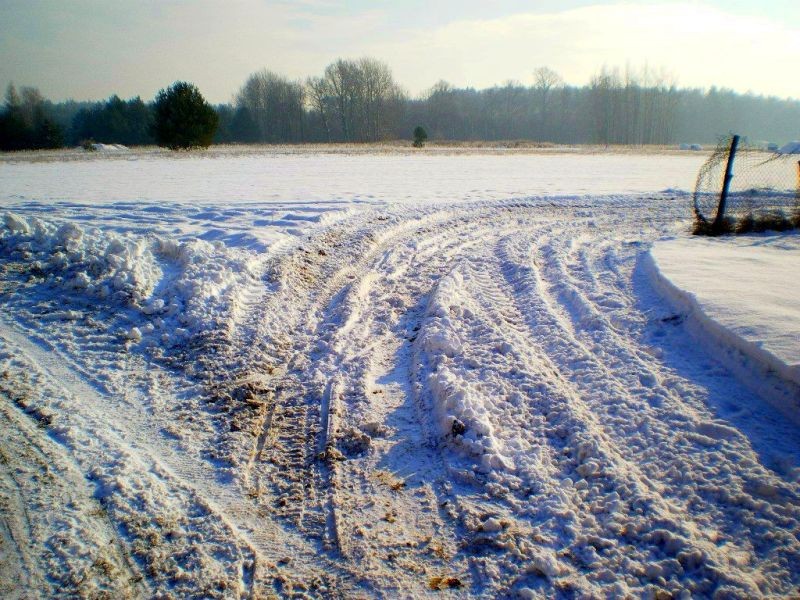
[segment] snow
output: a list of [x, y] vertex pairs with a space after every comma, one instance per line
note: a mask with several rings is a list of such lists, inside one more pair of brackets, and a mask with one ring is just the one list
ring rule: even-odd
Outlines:
[[245, 284], [253, 275], [250, 269], [251, 255], [235, 248], [228, 249], [220, 242], [210, 243], [199, 239], [181, 242], [153, 235], [142, 238], [131, 235], [107, 235], [95, 228], [88, 229], [71, 222], [58, 226], [35, 217], [27, 218], [8, 212], [4, 216], [5, 228], [0, 229], [0, 248], [10, 260], [19, 259], [30, 263], [38, 276], [56, 293], [80, 292], [88, 298], [107, 300], [115, 305], [129, 308], [149, 318], [144, 328], [134, 327], [124, 333], [131, 341], [141, 342], [143, 329], [147, 334], [160, 337], [161, 345], [169, 345], [212, 329], [221, 314], [230, 312], [230, 304], [234, 302], [233, 290]]
[[777, 151], [780, 154], [800, 154], [800, 141], [791, 141], [780, 147]]
[[[782, 378], [796, 390], [800, 388], [800, 306], [797, 301], [800, 296], [800, 281], [792, 275], [800, 272], [800, 238], [794, 234], [781, 234], [716, 239], [686, 238], [660, 242], [651, 251], [653, 264], [664, 288], [676, 304], [695, 314], [697, 323], [705, 334], [717, 339], [720, 344], [734, 347], [754, 363]], [[800, 421], [800, 398], [785, 407], [788, 417]]]
[[207, 204], [254, 202], [324, 202], [328, 203], [429, 202], [485, 200], [534, 195], [569, 195], [648, 192], [666, 189], [692, 189], [696, 172], [703, 161], [700, 157], [608, 154], [485, 155], [457, 154], [451, 156], [429, 155], [352, 155], [296, 154], [222, 155], [214, 158], [196, 154], [177, 157], [154, 155], [102, 156], [98, 153], [70, 162], [68, 170], [56, 161], [0, 163], [0, 201], [67, 201], [90, 204], [132, 201]]
[[127, 152], [129, 148], [121, 144], [113, 144], [95, 143], [90, 144], [90, 151], [109, 152]]
[[[322, 154], [300, 151], [207, 158], [130, 152], [126, 157], [6, 160], [0, 164], [0, 399], [0, 504], [0, 595], [151, 597], [609, 597], [751, 597], [791, 595], [800, 583], [800, 436], [787, 411], [793, 391], [778, 358], [793, 372], [793, 329], [797, 241], [792, 234], [706, 241], [689, 238], [691, 204], [689, 190], [702, 157], [643, 155]], [[766, 368], [749, 349], [757, 344], [775, 359]], [[736, 277], [708, 277], [731, 266]], [[777, 280], [790, 288], [771, 294]]]

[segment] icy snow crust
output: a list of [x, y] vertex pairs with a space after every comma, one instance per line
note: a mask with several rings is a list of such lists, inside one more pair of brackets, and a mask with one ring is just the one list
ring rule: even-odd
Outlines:
[[792, 594], [800, 583], [800, 435], [766, 394], [747, 385], [716, 345], [697, 345], [695, 328], [685, 309], [667, 300], [647, 258], [655, 241], [684, 236], [690, 200], [684, 193], [568, 196], [412, 204], [331, 202], [226, 204], [17, 202], [0, 212], [0, 496], [4, 508], [0, 530], [0, 595], [148, 597], [425, 597], [754, 597]]

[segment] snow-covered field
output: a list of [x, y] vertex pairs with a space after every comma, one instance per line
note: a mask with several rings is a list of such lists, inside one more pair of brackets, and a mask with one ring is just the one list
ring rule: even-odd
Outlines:
[[[297, 154], [280, 156], [150, 158], [0, 163], [0, 491], [0, 595], [144, 597], [420, 597], [752, 597], [794, 594], [800, 584], [800, 442], [797, 426], [750, 378], [758, 369], [739, 370], [723, 344], [699, 343], [698, 307], [686, 303], [679, 280], [667, 291], [668, 262], [649, 252], [657, 240], [686, 237], [689, 197], [671, 189], [689, 189], [702, 158], [670, 156], [326, 156]], [[798, 247], [791, 234], [781, 244]]]
[[538, 195], [573, 195], [621, 193], [645, 193], [670, 188], [693, 189], [697, 172], [706, 154], [661, 155], [521, 153], [476, 154], [455, 149], [444, 155], [432, 149], [419, 153], [331, 154], [292, 151], [291, 145], [286, 150], [259, 154], [211, 153], [207, 156], [134, 152], [119, 157], [96, 154], [69, 154], [69, 167], [46, 154], [39, 158], [36, 153], [26, 155], [27, 160], [13, 160], [14, 154], [0, 162], [0, 186], [3, 201], [69, 201], [106, 204], [119, 201], [142, 201], [223, 205], [258, 202], [399, 203], [421, 203], [500, 199]]

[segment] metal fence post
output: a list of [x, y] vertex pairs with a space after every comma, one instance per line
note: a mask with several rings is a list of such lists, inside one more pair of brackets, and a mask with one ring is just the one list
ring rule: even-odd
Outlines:
[[713, 228], [716, 232], [721, 230], [724, 217], [725, 208], [731, 180], [733, 176], [732, 170], [740, 135], [733, 135], [727, 162], [724, 179], [717, 212], [713, 225]]

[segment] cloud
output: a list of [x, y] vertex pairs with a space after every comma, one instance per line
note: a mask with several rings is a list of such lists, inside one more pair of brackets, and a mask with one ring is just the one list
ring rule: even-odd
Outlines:
[[546, 65], [560, 72], [568, 82], [583, 84], [603, 66], [648, 65], [665, 68], [676, 75], [679, 85], [703, 87], [715, 85], [785, 96], [797, 95], [797, 85], [792, 74], [800, 51], [800, 31], [762, 17], [735, 15], [706, 5], [694, 3], [662, 3], [649, 5], [622, 3], [599, 5], [544, 14], [525, 13], [495, 19], [458, 21], [429, 31], [406, 31], [400, 39], [376, 45], [371, 51], [393, 65], [396, 76], [413, 90], [421, 90], [444, 78], [458, 85], [485, 87], [510, 79], [530, 83], [535, 67]]
[[[544, 13], [525, 12], [493, 19], [462, 19], [434, 27], [423, 28], [424, 19], [413, 18], [421, 9], [404, 5], [362, 4], [381, 8], [360, 9], [327, 0], [278, 1], [252, 0], [142, 0], [138, 2], [116, 2], [109, 0], [0, 0], [0, 56], [0, 82], [37, 85], [48, 98], [103, 98], [111, 95], [153, 97], [156, 91], [178, 79], [193, 81], [212, 102], [228, 101], [249, 74], [264, 67], [297, 78], [321, 73], [325, 66], [338, 57], [374, 56], [389, 63], [400, 83], [416, 94], [442, 78], [461, 86], [486, 87], [511, 79], [531, 84], [533, 70], [542, 65], [555, 69], [570, 83], [583, 84], [603, 66], [645, 65], [670, 70], [682, 86], [722, 86], [783, 96], [798, 95], [794, 64], [800, 53], [800, 30], [766, 18], [736, 15], [697, 2], [611, 3]], [[414, 24], [414, 28], [397, 26], [398, 22]]]

